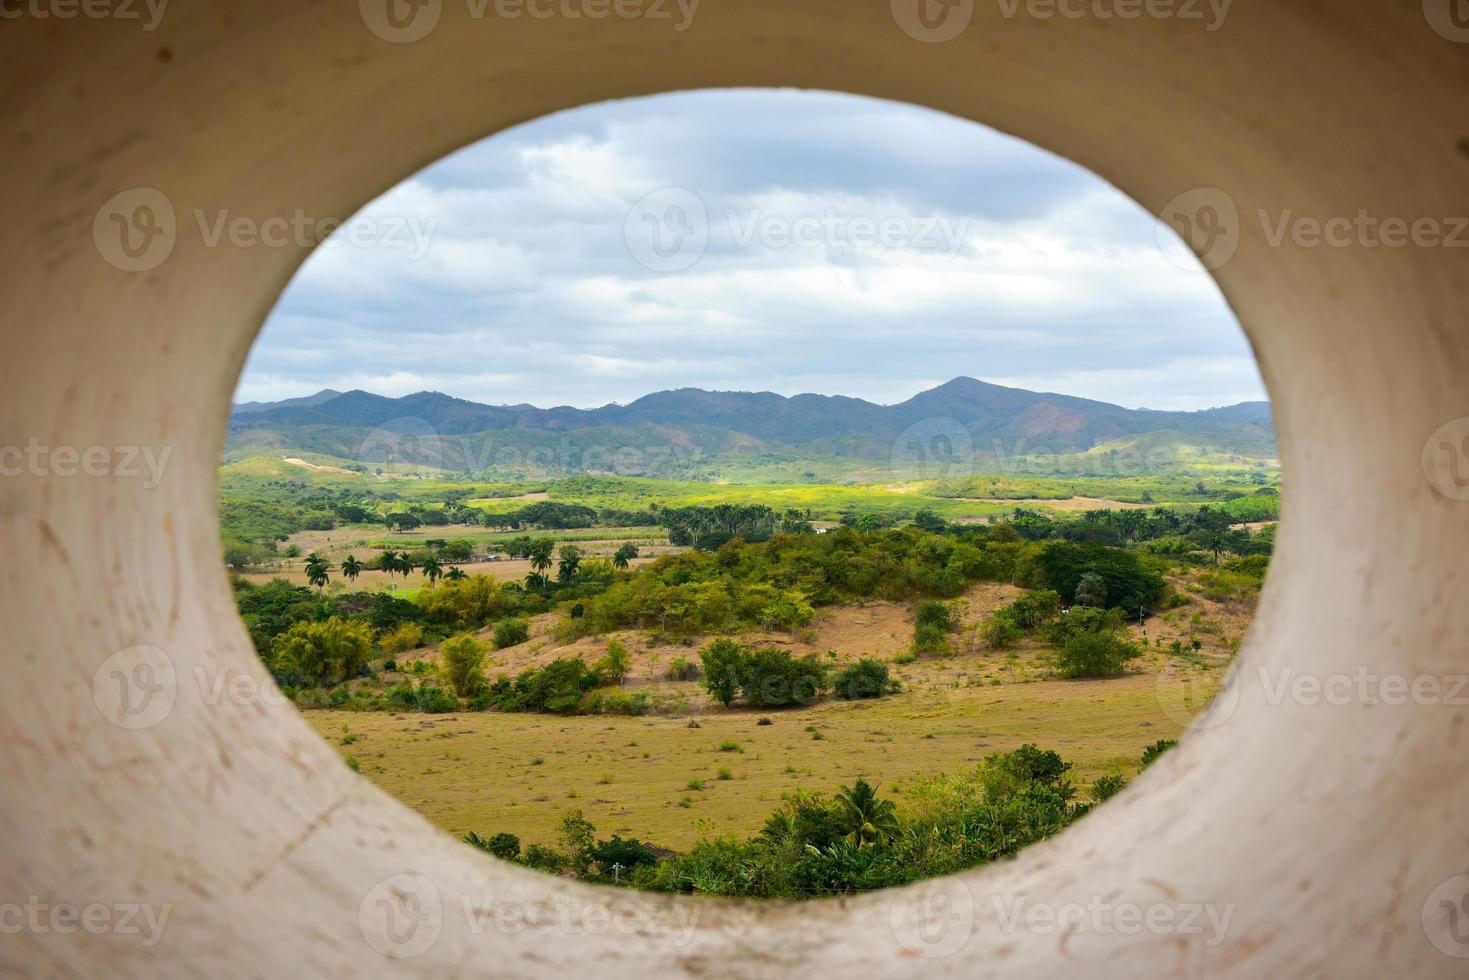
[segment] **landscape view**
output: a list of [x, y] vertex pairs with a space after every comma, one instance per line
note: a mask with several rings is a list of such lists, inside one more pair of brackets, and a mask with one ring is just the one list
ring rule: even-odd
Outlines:
[[[218, 477], [223, 554], [244, 626], [275, 681], [349, 766], [469, 846], [553, 874], [658, 891], [798, 900], [887, 887], [1003, 859], [1087, 816], [1173, 746], [1223, 682], [1249, 628], [1272, 551], [1282, 492], [1271, 415], [1247, 348], [1209, 277], [1156, 246], [1156, 222], [1090, 174], [980, 127], [907, 107], [814, 93], [691, 93], [582, 110], [532, 124], [456, 154], [368, 208], [387, 217], [414, 208], [448, 223], [425, 256], [320, 250], [281, 301], [245, 372]], [[929, 205], [963, 233], [943, 256], [901, 239], [868, 249], [831, 231], [811, 249], [739, 243], [741, 219], [850, 211], [911, 219]], [[639, 263], [637, 202], [656, 187], [699, 188], [708, 203], [707, 253], [675, 272]], [[916, 133], [989, 168], [992, 191], [962, 188], [913, 147]], [[697, 131], [711, 111], [762, 118], [775, 138]], [[934, 284], [955, 276], [979, 283], [951, 293]]]

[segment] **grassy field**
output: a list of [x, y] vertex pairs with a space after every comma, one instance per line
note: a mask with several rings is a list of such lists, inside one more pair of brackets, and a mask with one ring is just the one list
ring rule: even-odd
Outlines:
[[[527, 842], [553, 843], [559, 818], [569, 809], [581, 809], [602, 834], [632, 835], [679, 850], [710, 834], [753, 835], [784, 794], [799, 789], [828, 792], [862, 775], [895, 794], [913, 777], [963, 771], [989, 755], [1033, 742], [1056, 750], [1075, 764], [1074, 777], [1081, 787], [1108, 772], [1134, 773], [1144, 746], [1178, 735], [1217, 688], [1251, 618], [1248, 604], [1218, 604], [1194, 593], [1188, 604], [1131, 630], [1148, 651], [1130, 674], [1113, 680], [1049, 680], [1049, 649], [1029, 644], [1011, 654], [978, 650], [972, 629], [1018, 591], [986, 582], [971, 588], [963, 603], [957, 655], [921, 659], [893, 667], [904, 689], [890, 698], [861, 702], [830, 701], [797, 710], [718, 709], [695, 684], [663, 680], [670, 658], [695, 655], [696, 648], [654, 645], [638, 633], [617, 634], [634, 654], [627, 690], [647, 690], [666, 713], [642, 717], [566, 717], [488, 712], [438, 715], [308, 711], [308, 721], [367, 777], [451, 834], [513, 832]], [[835, 650], [834, 666], [864, 655], [888, 660], [906, 651], [912, 628], [911, 609], [894, 603], [872, 602], [827, 610], [801, 639], [771, 634], [746, 637], [753, 642], [778, 642], [797, 654]], [[572, 655], [591, 661], [605, 652], [605, 638], [587, 638], [563, 647], [550, 634], [556, 616], [539, 617], [526, 644], [491, 653], [490, 676]], [[1166, 651], [1170, 641], [1201, 637], [1202, 651], [1175, 657]], [[432, 649], [398, 658], [437, 658]]]

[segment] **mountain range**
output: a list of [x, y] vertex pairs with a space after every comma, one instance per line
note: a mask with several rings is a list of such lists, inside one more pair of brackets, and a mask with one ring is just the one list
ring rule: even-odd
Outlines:
[[626, 405], [612, 404], [593, 409], [481, 404], [430, 391], [392, 399], [360, 390], [342, 393], [326, 390], [304, 398], [236, 405], [230, 421], [230, 450], [306, 451], [370, 463], [388, 433], [404, 437], [392, 439], [399, 461], [459, 470], [494, 470], [500, 459], [546, 450], [562, 456], [561, 470], [583, 472], [599, 468], [566, 459], [563, 454], [611, 453], [631, 449], [673, 460], [643, 475], [667, 475], [699, 468], [695, 461], [724, 456], [819, 457], [854, 460], [894, 459], [895, 445], [939, 439], [954, 451], [972, 451], [979, 455], [1087, 454], [1109, 447], [1187, 447], [1191, 450], [1270, 458], [1275, 452], [1271, 411], [1268, 402], [1249, 402], [1191, 413], [1134, 409], [1063, 394], [1034, 392], [960, 377], [892, 406], [844, 396], [680, 389], [652, 393]]

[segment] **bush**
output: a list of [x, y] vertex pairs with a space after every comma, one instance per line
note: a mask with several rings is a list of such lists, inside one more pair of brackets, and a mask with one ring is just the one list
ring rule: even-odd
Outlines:
[[919, 603], [916, 609], [914, 636], [912, 648], [915, 653], [947, 653], [950, 649], [948, 635], [953, 629], [952, 617], [948, 605], [934, 600], [928, 600]]
[[505, 594], [491, 577], [480, 574], [457, 580], [443, 580], [419, 593], [418, 602], [432, 619], [454, 629], [467, 630], [480, 627], [506, 610]]
[[1112, 632], [1100, 631], [1079, 633], [1070, 638], [1062, 648], [1057, 660], [1062, 676], [1073, 678], [1096, 678], [1117, 676], [1124, 673], [1126, 662], [1141, 655], [1139, 649]]
[[521, 844], [519, 839], [516, 835], [505, 832], [497, 833], [487, 840], [476, 833], [472, 832], [465, 836], [464, 841], [474, 847], [504, 860], [511, 861], [515, 860], [519, 857], [521, 850]]
[[434, 685], [424, 684], [417, 690], [417, 706], [420, 711], [430, 714], [436, 714], [454, 712], [460, 709], [459, 701], [449, 691]]
[[334, 616], [322, 622], [298, 622], [274, 639], [272, 649], [275, 669], [287, 678], [318, 686], [336, 685], [363, 673], [372, 647], [372, 636], [366, 624], [345, 620]]
[[1002, 650], [1011, 648], [1019, 641], [1023, 633], [1014, 616], [1003, 609], [985, 621], [981, 631], [982, 640], [987, 648], [993, 650]]
[[690, 681], [697, 680], [699, 676], [699, 666], [683, 657], [675, 657], [670, 662], [667, 675], [669, 680], [678, 681]]
[[494, 647], [500, 649], [526, 642], [529, 637], [529, 625], [527, 621], [522, 619], [505, 619], [496, 624], [493, 633]]
[[519, 711], [539, 711], [566, 715], [577, 714], [581, 709], [583, 695], [597, 687], [598, 675], [578, 658], [562, 658], [551, 662], [540, 669], [527, 669], [512, 682], [502, 676], [488, 690], [488, 703], [502, 710]]
[[742, 686], [745, 702], [756, 707], [777, 707], [797, 704], [802, 705], [814, 703], [824, 694], [827, 686], [826, 667], [813, 655], [797, 659], [786, 650], [767, 649], [752, 652], [747, 661], [747, 674]]
[[486, 645], [469, 634], [465, 633], [445, 641], [441, 648], [443, 676], [458, 697], [466, 698], [479, 693], [487, 686], [483, 668], [487, 650]]
[[1144, 749], [1141, 759], [1141, 768], [1145, 769], [1165, 753], [1177, 745], [1177, 740], [1161, 739]]
[[607, 652], [606, 656], [597, 661], [594, 668], [601, 676], [605, 683], [614, 684], [621, 684], [625, 678], [630, 666], [631, 657], [625, 646], [615, 639], [609, 639], [607, 646]]
[[892, 692], [896, 686], [890, 677], [888, 666], [874, 659], [864, 658], [838, 672], [832, 683], [832, 689], [838, 698], [849, 700], [882, 697]]
[[387, 631], [379, 638], [379, 646], [386, 654], [396, 654], [415, 649], [423, 645], [424, 630], [421, 625], [414, 623], [404, 623], [393, 629]]
[[1119, 774], [1108, 774], [1097, 779], [1091, 788], [1090, 793], [1093, 800], [1099, 804], [1114, 796], [1127, 786], [1127, 779]]

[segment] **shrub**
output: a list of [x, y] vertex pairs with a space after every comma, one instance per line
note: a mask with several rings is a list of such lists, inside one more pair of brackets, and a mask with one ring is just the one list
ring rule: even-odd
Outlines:
[[919, 603], [916, 609], [914, 635], [912, 649], [919, 653], [944, 653], [950, 650], [948, 636], [953, 628], [951, 612], [946, 604], [935, 600], [927, 600]]
[[1141, 768], [1145, 769], [1158, 759], [1163, 754], [1177, 745], [1177, 740], [1161, 739], [1144, 749], [1141, 759]]
[[487, 840], [474, 832], [465, 836], [464, 841], [474, 847], [504, 860], [513, 861], [519, 857], [521, 850], [521, 842], [516, 835], [506, 832], [497, 833]]
[[342, 619], [335, 616], [321, 622], [300, 621], [275, 638], [272, 648], [275, 669], [287, 677], [318, 686], [334, 685], [361, 674], [365, 668], [372, 645], [372, 636], [366, 624]]
[[498, 588], [494, 579], [485, 575], [475, 575], [459, 580], [443, 580], [419, 593], [418, 602], [432, 619], [454, 629], [466, 630], [479, 627], [502, 613], [506, 605], [505, 594]]
[[488, 690], [489, 703], [503, 710], [520, 711], [539, 711], [567, 715], [579, 713], [584, 695], [597, 686], [597, 674], [578, 658], [563, 658], [552, 661], [540, 669], [527, 669], [512, 682], [501, 676]]
[[832, 683], [832, 689], [838, 698], [850, 700], [881, 697], [891, 693], [895, 686], [886, 665], [874, 659], [864, 658], [838, 672]]
[[527, 621], [522, 619], [504, 619], [495, 625], [493, 635], [494, 647], [500, 649], [526, 642], [529, 637], [529, 625]]
[[699, 676], [699, 666], [683, 657], [675, 657], [670, 662], [667, 675], [668, 679], [676, 681], [690, 681], [697, 680]]
[[422, 626], [416, 623], [405, 623], [383, 633], [379, 640], [379, 646], [385, 653], [396, 654], [415, 649], [423, 645], [424, 630]]
[[1106, 801], [1126, 787], [1127, 783], [1126, 778], [1119, 774], [1108, 774], [1097, 779], [1091, 788], [1090, 793], [1093, 800], [1099, 804]]
[[629, 653], [625, 646], [615, 639], [609, 639], [607, 646], [607, 652], [606, 656], [597, 661], [593, 668], [600, 674], [604, 682], [612, 684], [621, 684], [626, 676], [630, 666], [631, 658]]
[[719, 752], [743, 752], [740, 744], [732, 740], [723, 740], [718, 747]]
[[987, 648], [993, 650], [1009, 649], [1019, 641], [1023, 633], [1014, 616], [1006, 610], [1002, 610], [985, 621], [981, 631], [981, 638]]
[[1126, 663], [1140, 655], [1140, 650], [1114, 633], [1105, 631], [1077, 633], [1062, 646], [1058, 661], [1062, 676], [1074, 678], [1094, 678], [1118, 676], [1124, 672]]
[[754, 707], [777, 707], [795, 704], [806, 705], [816, 701], [825, 693], [827, 685], [826, 668], [815, 655], [797, 658], [787, 650], [765, 649], [752, 652], [746, 661], [747, 671], [742, 687], [744, 700]]
[[429, 684], [424, 684], [417, 690], [417, 705], [420, 711], [431, 714], [449, 713], [460, 709], [459, 701], [448, 691], [440, 687]]
[[483, 667], [487, 651], [486, 645], [469, 634], [465, 633], [445, 641], [441, 648], [444, 678], [458, 697], [470, 697], [481, 692], [486, 685]]

